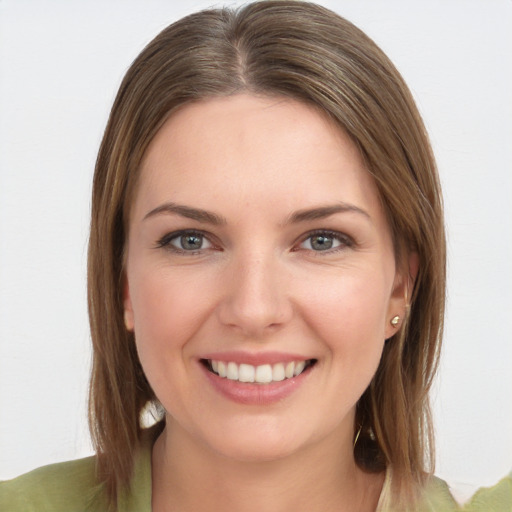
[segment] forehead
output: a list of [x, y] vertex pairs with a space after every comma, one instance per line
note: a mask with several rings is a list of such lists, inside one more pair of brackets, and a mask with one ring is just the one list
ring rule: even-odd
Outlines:
[[[312, 203], [330, 200], [343, 200], [346, 195], [353, 200], [376, 203], [378, 196], [373, 179], [367, 171], [357, 147], [343, 130], [316, 108], [295, 100], [284, 98], [237, 95], [229, 97], [210, 99], [187, 105], [172, 114], [156, 135], [149, 146], [142, 163], [136, 202], [157, 202], [171, 199], [179, 201], [190, 200], [204, 202], [207, 198], [210, 206], [215, 197], [225, 200], [229, 191], [233, 197], [265, 203], [273, 191], [283, 206], [296, 207], [296, 203]], [[198, 192], [207, 190], [206, 197]]]

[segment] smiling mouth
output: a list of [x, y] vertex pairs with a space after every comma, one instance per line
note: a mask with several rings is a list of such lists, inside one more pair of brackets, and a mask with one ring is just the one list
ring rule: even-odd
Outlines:
[[202, 359], [201, 362], [210, 372], [222, 378], [244, 383], [269, 384], [275, 382], [280, 382], [300, 375], [317, 363], [316, 359], [293, 361], [284, 363], [266, 364], [255, 366], [249, 364], [220, 361], [208, 359]]

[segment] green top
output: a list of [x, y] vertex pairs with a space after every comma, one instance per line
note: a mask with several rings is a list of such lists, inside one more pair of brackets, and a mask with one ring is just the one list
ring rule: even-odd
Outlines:
[[[45, 466], [8, 481], [0, 482], [0, 512], [107, 512], [108, 508], [103, 484], [99, 484], [95, 475], [95, 456]], [[149, 429], [143, 437], [141, 445], [135, 454], [134, 471], [130, 488], [119, 494], [118, 512], [151, 512], [151, 455], [154, 438], [153, 432]]]
[[474, 495], [470, 501], [463, 509], [464, 512], [512, 512], [512, 472], [493, 487], [479, 489]]
[[[0, 512], [107, 512], [107, 507], [103, 487], [95, 478], [95, 457], [45, 466], [9, 481], [0, 482]], [[512, 473], [494, 487], [486, 489], [480, 489], [466, 505], [461, 507], [456, 504], [445, 482], [436, 478], [432, 479], [426, 490], [424, 500], [421, 506], [416, 512], [512, 512]], [[129, 489], [120, 494], [118, 512], [151, 512], [151, 451], [154, 439], [152, 435], [145, 435], [140, 448], [136, 453], [134, 475]], [[377, 512], [393, 512], [389, 505], [390, 472], [387, 473]]]

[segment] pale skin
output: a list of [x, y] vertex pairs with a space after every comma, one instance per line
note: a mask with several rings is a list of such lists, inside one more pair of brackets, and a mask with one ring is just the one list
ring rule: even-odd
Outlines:
[[[365, 473], [358, 468], [353, 457], [355, 405], [376, 371], [385, 341], [401, 327], [389, 321], [396, 315], [403, 317], [409, 276], [417, 271], [413, 254], [404, 272], [396, 267], [390, 230], [374, 183], [349, 136], [312, 108], [290, 99], [239, 95], [207, 100], [183, 107], [164, 124], [147, 150], [130, 216], [126, 266], [125, 317], [127, 327], [135, 332], [138, 353], [149, 382], [166, 411], [166, 428], [154, 445], [152, 464], [153, 486], [152, 504], [154, 512], [232, 510], [239, 512], [304, 510], [310, 512], [375, 511], [385, 475]], [[210, 384], [221, 378], [205, 367], [206, 354], [221, 354], [231, 351], [259, 358], [275, 352], [314, 362], [289, 393], [273, 403], [238, 403]]]

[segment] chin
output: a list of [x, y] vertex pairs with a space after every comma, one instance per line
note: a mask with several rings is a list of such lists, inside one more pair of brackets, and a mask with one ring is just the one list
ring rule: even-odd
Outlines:
[[217, 429], [205, 433], [206, 440], [212, 450], [226, 458], [242, 462], [269, 462], [283, 459], [299, 452], [314, 442], [312, 434], [296, 428], [300, 424], [290, 425], [284, 425], [278, 422], [274, 418], [265, 420], [260, 418], [241, 422], [234, 428], [229, 428], [225, 425], [219, 425]]
[[252, 463], [265, 463], [285, 459], [300, 450], [300, 443], [294, 446], [292, 443], [274, 442], [261, 440], [257, 442], [254, 441], [249, 443], [245, 442], [236, 443], [230, 442], [229, 445], [221, 445], [216, 447], [216, 451], [224, 457], [234, 461]]

